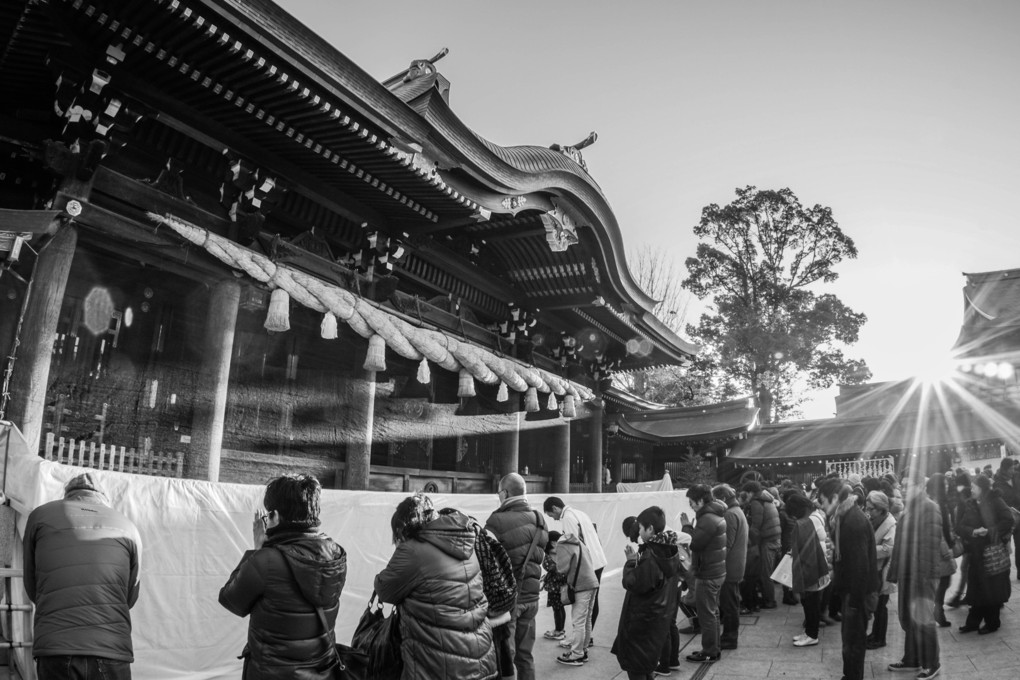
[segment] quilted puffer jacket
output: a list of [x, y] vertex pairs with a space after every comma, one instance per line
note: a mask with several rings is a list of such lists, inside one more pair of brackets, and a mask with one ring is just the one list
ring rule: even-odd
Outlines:
[[33, 653], [35, 657], [86, 655], [128, 662], [133, 662], [130, 610], [138, 598], [141, 543], [137, 527], [122, 514], [106, 505], [102, 495], [93, 490], [72, 491], [65, 499], [44, 504], [30, 513], [25, 530], [24, 582], [27, 593], [36, 606]]
[[627, 560], [623, 570], [622, 583], [626, 593], [618, 625], [617, 636], [611, 651], [617, 655], [621, 669], [636, 675], [652, 675], [658, 663], [664, 643], [669, 639], [670, 617], [675, 617], [678, 592], [679, 551], [676, 544], [646, 543], [641, 546], [638, 560]]
[[247, 551], [219, 593], [219, 603], [238, 616], [250, 616], [247, 643], [244, 652], [244, 680], [281, 680], [299, 677], [308, 680], [332, 678], [330, 665], [334, 658], [329, 640], [314, 607], [322, 607], [331, 630], [337, 617], [340, 596], [346, 580], [347, 564], [345, 550], [327, 536], [312, 529], [281, 525], [268, 531], [262, 549]]
[[726, 506], [721, 501], [713, 500], [704, 504], [696, 514], [694, 533], [691, 541], [692, 561], [692, 571], [697, 579], [718, 579], [727, 575], [726, 557], [727, 553], [727, 525], [725, 520]]
[[[548, 537], [543, 516], [530, 508], [528, 501], [522, 497], [515, 497], [510, 499], [489, 516], [485, 526], [501, 543], [510, 558], [515, 575], [522, 575], [521, 586], [517, 600], [517, 604], [537, 603], [540, 589], [541, 565], [545, 555], [545, 547]], [[535, 532], [540, 533], [535, 542]]]
[[402, 680], [488, 680], [498, 676], [491, 628], [487, 620], [488, 604], [483, 591], [482, 573], [474, 553], [475, 534], [470, 525], [470, 519], [460, 512], [441, 516], [424, 526], [416, 537], [399, 543], [386, 567], [375, 578], [375, 589], [381, 601], [398, 605], [400, 612], [401, 651], [404, 664]]

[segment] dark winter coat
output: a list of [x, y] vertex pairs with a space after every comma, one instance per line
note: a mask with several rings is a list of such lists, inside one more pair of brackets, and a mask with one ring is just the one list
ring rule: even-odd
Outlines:
[[630, 673], [651, 675], [657, 666], [661, 652], [669, 634], [670, 617], [675, 616], [677, 603], [679, 559], [677, 546], [651, 542], [640, 545], [638, 560], [628, 560], [624, 567], [622, 581], [626, 593], [619, 620], [617, 637], [611, 651], [617, 656], [621, 669]]
[[748, 547], [748, 523], [743, 511], [735, 499], [730, 501], [724, 515], [726, 526], [726, 582], [740, 582], [744, 576]]
[[892, 556], [886, 578], [890, 583], [899, 583], [909, 579], [913, 584], [940, 578], [942, 569], [943, 545], [942, 516], [938, 505], [922, 493], [907, 502], [903, 512], [897, 524]]
[[402, 680], [434, 680], [440, 678], [452, 680], [487, 680], [498, 676], [491, 628], [487, 620], [488, 603], [484, 595], [482, 576], [474, 551], [475, 535], [468, 517], [458, 512], [441, 516], [424, 526], [416, 537], [399, 543], [385, 568], [375, 578], [375, 590], [382, 601], [396, 604], [400, 611], [401, 652], [404, 663]]
[[849, 605], [862, 610], [865, 606], [865, 599], [868, 595], [877, 594], [880, 589], [880, 575], [877, 568], [875, 539], [873, 528], [867, 518], [851, 496], [849, 500], [840, 505], [834, 524], [837, 528], [834, 532], [835, 540], [832, 591], [834, 597], [840, 597], [845, 594], [849, 595]]
[[[983, 564], [983, 550], [993, 540], [1008, 541], [1013, 527], [1013, 520], [1008, 508], [997, 490], [993, 489], [982, 495], [980, 500], [969, 498], [964, 501], [961, 507], [956, 529], [966, 551], [970, 556], [966, 601], [969, 606], [1000, 605], [1008, 601], [1011, 594], [1010, 572], [989, 576], [985, 572]], [[989, 528], [989, 533], [985, 536], [973, 536], [973, 530], [980, 527]], [[995, 519], [987, 522], [985, 516]], [[983, 514], [981, 505], [986, 506]]]
[[332, 677], [329, 667], [334, 658], [330, 640], [314, 607], [322, 607], [331, 631], [337, 617], [341, 592], [345, 584], [347, 568], [345, 551], [329, 537], [314, 530], [282, 525], [269, 529], [263, 548], [246, 552], [219, 593], [219, 603], [237, 616], [250, 616], [247, 642], [244, 652], [244, 680], [327, 679]]
[[[537, 603], [540, 591], [541, 567], [548, 535], [542, 514], [532, 509], [525, 497], [515, 497], [510, 499], [490, 515], [484, 527], [498, 539], [510, 558], [515, 576], [522, 577], [517, 604]], [[534, 540], [536, 531], [539, 535], [537, 541]]]
[[993, 489], [999, 492], [1001, 498], [1007, 506], [1020, 509], [1020, 494], [1013, 485], [1013, 477], [1000, 472], [996, 472], [993, 477]]
[[24, 585], [29, 598], [36, 604], [33, 653], [35, 657], [86, 655], [129, 662], [133, 661], [130, 610], [138, 598], [141, 543], [138, 531], [131, 521], [105, 504], [103, 496], [92, 490], [71, 491], [66, 498], [42, 505], [30, 513], [24, 533]]
[[749, 528], [749, 541], [756, 545], [774, 548], [780, 547], [782, 530], [778, 510], [771, 495], [767, 491], [763, 491], [749, 502], [747, 511]]
[[808, 589], [816, 587], [819, 583], [829, 572], [824, 549], [820, 543], [815, 522], [808, 516], [795, 521], [793, 535], [791, 539], [792, 575], [792, 592], [800, 594], [805, 593]]
[[727, 508], [721, 501], [711, 500], [701, 507], [696, 514], [695, 525], [690, 547], [692, 554], [692, 571], [696, 579], [713, 579], [727, 577], [727, 524], [725, 518]]

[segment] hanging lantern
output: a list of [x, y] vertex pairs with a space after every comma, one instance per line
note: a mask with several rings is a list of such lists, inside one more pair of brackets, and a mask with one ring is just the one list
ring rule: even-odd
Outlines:
[[537, 389], [534, 387], [529, 387], [526, 392], [525, 401], [525, 410], [532, 413], [537, 412], [540, 410], [537, 393]]
[[507, 402], [509, 398], [507, 385], [501, 381], [497, 394], [496, 399], [497, 402], [502, 403]]
[[423, 358], [418, 366], [417, 377], [418, 382], [422, 384], [427, 384], [431, 382], [430, 369], [427, 358]]
[[551, 391], [549, 395], [546, 407], [549, 410], [558, 410], [559, 406], [554, 392]]
[[320, 334], [323, 339], [330, 340], [334, 340], [338, 338], [337, 318], [332, 312], [328, 311], [324, 313], [322, 321], [320, 325]]
[[290, 330], [289, 315], [289, 304], [290, 300], [289, 295], [286, 291], [280, 288], [275, 288], [271, 294], [269, 309], [264, 324], [264, 328], [270, 332], [284, 332]]
[[367, 371], [386, 371], [385, 352], [385, 342], [381, 335], [374, 334], [369, 338], [367, 355], [363, 367]]
[[470, 372], [465, 369], [461, 369], [459, 373], [459, 379], [457, 396], [460, 398], [474, 397], [476, 395], [474, 383], [474, 378]]
[[564, 404], [562, 414], [564, 418], [572, 418], [576, 417], [575, 397], [571, 394], [567, 394], [564, 400]]

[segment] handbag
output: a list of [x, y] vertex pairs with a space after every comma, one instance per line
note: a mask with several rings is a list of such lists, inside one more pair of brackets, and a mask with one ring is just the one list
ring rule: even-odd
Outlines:
[[[395, 608], [390, 616], [384, 616], [382, 604], [378, 599], [377, 595], [374, 591], [352, 637], [352, 647], [362, 651], [367, 655], [367, 667], [368, 677], [378, 680], [399, 680], [403, 669], [403, 660], [401, 654], [401, 638], [399, 630], [399, 609]], [[373, 602], [378, 606], [373, 608]]]
[[788, 588], [792, 588], [793, 582], [793, 559], [791, 553], [786, 553], [780, 561], [771, 575], [770, 579]]
[[952, 555], [954, 559], [962, 556], [965, 549], [962, 540], [959, 536], [956, 536], [952, 548]]
[[984, 547], [983, 552], [983, 564], [985, 575], [990, 576], [1008, 572], [1010, 568], [1010, 560], [1008, 551], [1004, 544], [998, 540]]

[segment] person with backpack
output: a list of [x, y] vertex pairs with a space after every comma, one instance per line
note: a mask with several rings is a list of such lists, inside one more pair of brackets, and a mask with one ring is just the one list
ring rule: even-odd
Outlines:
[[580, 666], [589, 659], [587, 650], [591, 636], [592, 614], [595, 595], [599, 585], [593, 565], [591, 553], [587, 544], [574, 534], [561, 536], [556, 548], [556, 570], [566, 575], [567, 583], [563, 590], [562, 602], [571, 604], [571, 618], [572, 626], [571, 645], [567, 652], [556, 658], [559, 663], [572, 666]]
[[[518, 585], [516, 602], [510, 611], [511, 616], [506, 633], [512, 644], [513, 663], [519, 680], [535, 680], [533, 650], [536, 637], [536, 617], [538, 612], [541, 574], [548, 534], [542, 514], [531, 508], [526, 496], [526, 482], [521, 475], [512, 472], [501, 479], [498, 486], [500, 505], [487, 519], [485, 527], [500, 543], [508, 555]], [[503, 677], [508, 677], [508, 669], [503, 669]]]

